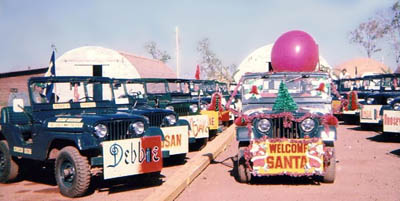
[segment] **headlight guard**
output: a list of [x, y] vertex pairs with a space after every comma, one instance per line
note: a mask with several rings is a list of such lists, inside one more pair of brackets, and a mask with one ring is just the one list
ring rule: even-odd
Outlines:
[[271, 127], [271, 122], [267, 119], [259, 119], [256, 124], [256, 127], [259, 132], [265, 133], [269, 131]]
[[108, 130], [106, 125], [102, 124], [97, 124], [94, 128], [96, 136], [100, 138], [104, 138], [108, 133]]
[[301, 129], [305, 132], [310, 132], [315, 128], [316, 124], [314, 120], [310, 118], [307, 118], [303, 120], [300, 125]]
[[143, 122], [142, 121], [139, 121], [132, 123], [129, 125], [128, 134], [132, 134], [141, 135], [144, 133], [145, 127]]

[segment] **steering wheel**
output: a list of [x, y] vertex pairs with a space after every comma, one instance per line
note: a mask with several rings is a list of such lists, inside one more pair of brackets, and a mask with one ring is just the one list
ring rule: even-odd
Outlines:
[[141, 91], [136, 91], [130, 90], [129, 93], [130, 95], [138, 97], [140, 94], [141, 96]]

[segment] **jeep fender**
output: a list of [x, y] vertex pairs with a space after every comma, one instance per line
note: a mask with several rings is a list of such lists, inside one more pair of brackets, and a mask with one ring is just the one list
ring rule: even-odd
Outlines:
[[190, 123], [185, 119], [179, 119], [177, 123], [175, 124], [178, 126], [182, 126], [187, 125], [189, 130], [191, 130]]
[[161, 139], [164, 140], [164, 136], [162, 130], [158, 127], [150, 127], [147, 129], [146, 130], [144, 134], [144, 136], [161, 136]]
[[64, 132], [60, 133], [52, 133], [49, 137], [48, 141], [46, 143], [45, 139], [41, 139], [44, 140], [35, 144], [42, 145], [47, 144], [47, 149], [36, 147], [35, 150], [42, 150], [44, 151], [38, 153], [39, 160], [43, 160], [47, 159], [47, 157], [51, 158], [55, 156], [54, 155], [53, 149], [60, 150], [64, 147], [67, 146], [72, 146], [76, 147], [79, 151], [96, 150], [100, 150], [99, 147], [100, 149], [99, 141], [95, 139], [91, 136], [85, 135], [85, 133], [79, 133], [81, 134], [73, 133], [67, 133]]

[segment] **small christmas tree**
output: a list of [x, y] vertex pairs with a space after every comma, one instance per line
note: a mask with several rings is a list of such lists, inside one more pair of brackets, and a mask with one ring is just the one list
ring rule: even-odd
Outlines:
[[292, 111], [297, 110], [297, 105], [294, 101], [292, 97], [290, 95], [287, 87], [283, 81], [280, 83], [278, 95], [276, 99], [275, 103], [273, 107], [273, 111], [283, 111], [281, 112]]

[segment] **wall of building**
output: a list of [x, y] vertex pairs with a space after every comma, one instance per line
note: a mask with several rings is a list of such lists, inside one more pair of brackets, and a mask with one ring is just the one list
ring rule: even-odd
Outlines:
[[0, 77], [0, 108], [7, 106], [8, 101], [11, 91], [21, 93], [26, 93], [26, 95], [28, 95], [28, 91], [27, 82], [28, 81], [30, 77], [37, 76], [43, 76], [47, 69], [48, 68], [43, 68], [45, 69], [41, 69], [30, 71], [26, 71], [13, 73], [1, 74]]

